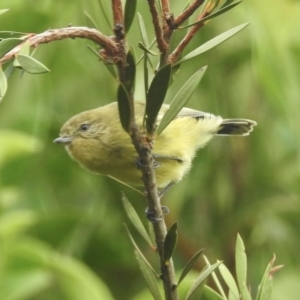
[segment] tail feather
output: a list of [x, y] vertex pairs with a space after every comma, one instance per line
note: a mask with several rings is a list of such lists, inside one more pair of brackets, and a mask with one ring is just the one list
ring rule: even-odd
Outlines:
[[219, 135], [240, 135], [244, 136], [249, 134], [253, 129], [253, 127], [257, 124], [255, 121], [244, 119], [224, 119], [221, 124], [216, 134]]

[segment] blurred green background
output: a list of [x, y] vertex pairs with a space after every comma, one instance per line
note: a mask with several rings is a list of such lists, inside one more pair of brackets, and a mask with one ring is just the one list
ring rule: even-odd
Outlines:
[[[162, 201], [172, 210], [166, 219], [170, 226], [176, 219], [179, 224], [179, 239], [175, 259], [176, 270], [180, 270], [196, 251], [203, 247], [211, 263], [221, 258], [230, 269], [234, 271], [234, 250], [236, 235], [240, 233], [244, 241], [249, 261], [248, 283], [254, 293], [267, 265], [275, 252], [278, 264], [286, 265], [275, 277], [273, 300], [285, 299], [298, 300], [300, 292], [300, 236], [300, 133], [300, 5], [299, 1], [248, 0], [229, 12], [211, 21], [196, 35], [190, 50], [223, 32], [242, 23], [251, 22], [250, 26], [220, 46], [183, 65], [168, 95], [169, 101], [184, 81], [203, 65], [209, 66], [204, 78], [187, 106], [227, 117], [241, 117], [256, 120], [258, 125], [248, 138], [217, 137], [204, 149], [200, 151], [189, 174]], [[145, 201], [138, 195], [108, 178], [97, 176], [82, 169], [66, 155], [65, 150], [52, 142], [58, 135], [61, 125], [76, 113], [115, 101], [117, 84], [106, 68], [87, 48], [88, 41], [67, 39], [38, 47], [35, 57], [51, 69], [49, 74], [31, 75], [15, 72], [9, 81], [8, 92], [0, 106], [0, 299], [147, 299], [146, 285], [141, 275], [129, 240], [124, 229], [123, 223], [130, 225], [121, 203], [120, 190], [124, 191], [144, 221]], [[96, 21], [100, 30], [109, 36], [113, 33], [100, 12], [98, 1], [65, 1], [2, 0], [0, 9], [10, 8], [9, 12], [0, 16], [0, 31], [8, 30], [39, 33], [51, 28], [88, 25], [83, 11], [88, 12]], [[149, 36], [154, 37], [146, 2], [138, 1], [138, 8], [149, 25]], [[131, 45], [136, 46], [140, 39], [136, 18], [128, 38]], [[150, 260], [155, 261], [153, 253], [130, 226], [138, 243]], [[181, 11], [183, 4], [171, 0], [172, 10], [176, 14]], [[143, 99], [142, 80], [136, 94], [137, 99]], [[109, 11], [109, 1], [102, 1]], [[198, 266], [199, 270], [204, 266], [201, 261]]]

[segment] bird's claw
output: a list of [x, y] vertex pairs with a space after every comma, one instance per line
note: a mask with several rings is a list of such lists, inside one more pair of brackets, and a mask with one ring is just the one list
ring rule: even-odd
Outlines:
[[[155, 217], [156, 214], [155, 211], [156, 210], [150, 209], [147, 207], [145, 211], [147, 217], [150, 222], [155, 223], [159, 222], [159, 221], [163, 220], [163, 217]], [[161, 206], [163, 215], [165, 215], [169, 213], [170, 211], [168, 207], [166, 206]]]

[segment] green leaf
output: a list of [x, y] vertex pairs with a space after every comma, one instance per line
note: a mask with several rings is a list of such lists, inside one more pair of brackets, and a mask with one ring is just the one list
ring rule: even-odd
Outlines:
[[247, 23], [240, 25], [233, 28], [223, 33], [207, 42], [194, 50], [175, 63], [175, 66], [198, 56], [203, 53], [219, 45], [239, 32], [249, 25], [251, 23]]
[[230, 292], [232, 295], [233, 299], [239, 299], [239, 292], [234, 278], [228, 269], [224, 264], [222, 264], [219, 266], [219, 270], [222, 277], [228, 287]]
[[8, 9], [1, 9], [0, 11], [0, 15], [10, 10]]
[[193, 267], [201, 254], [202, 254], [203, 250], [204, 249], [201, 249], [194, 255], [186, 265], [183, 270], [180, 276], [178, 281], [177, 286], [179, 286], [179, 285], [190, 271]]
[[142, 49], [143, 51], [148, 53], [149, 54], [153, 56], [157, 56], [161, 54], [157, 52], [155, 52], [147, 48], [146, 47], [143, 43], [139, 42], [138, 43], [138, 47]]
[[117, 94], [118, 104], [119, 115], [122, 127], [127, 132], [129, 131], [130, 117], [131, 112], [129, 102], [129, 97], [127, 92], [126, 89], [123, 84], [120, 84], [118, 90]]
[[135, 78], [136, 72], [136, 67], [135, 62], [134, 51], [132, 47], [130, 50], [131, 51], [128, 51], [126, 59], [127, 65], [125, 69], [126, 87], [126, 89], [128, 92], [134, 89]]
[[169, 84], [172, 67], [169, 63], [159, 70], [153, 79], [148, 92], [147, 97], [145, 115], [146, 113], [146, 127], [148, 133], [152, 134], [155, 128], [157, 116], [165, 98]]
[[[215, 272], [212, 272], [212, 277], [216, 285], [216, 286], [218, 289], [223, 298], [223, 299], [227, 300], [226, 294], [225, 293], [222, 287], [222, 285], [219, 280]], [[205, 261], [208, 266], [212, 266], [211, 265], [209, 261], [205, 255], [203, 255], [203, 257]], [[222, 264], [218, 267], [220, 268], [223, 264]]]
[[44, 65], [40, 62], [30, 56], [24, 55], [18, 55], [16, 59], [17, 61], [20, 65], [23, 70], [31, 74], [39, 74], [49, 72], [51, 71]]
[[126, 0], [125, 7], [124, 19], [125, 27], [125, 32], [128, 33], [134, 19], [136, 12], [137, 0]]
[[158, 135], [162, 133], [162, 132], [176, 116], [181, 110], [185, 105], [192, 95], [202, 78], [207, 68], [208, 67], [203, 67], [190, 77], [187, 82], [186, 82], [175, 96], [171, 103], [169, 108], [165, 113], [158, 127], [157, 132]]
[[170, 228], [167, 233], [164, 243], [164, 262], [166, 266], [169, 262], [169, 261], [171, 258], [177, 243], [178, 234], [177, 231], [177, 222], [175, 222]]
[[[110, 73], [114, 78], [115, 79], [119, 78], [118, 77], [115, 67], [113, 64], [106, 63], [104, 62], [104, 65]], [[93, 48], [92, 46], [88, 45], [87, 44], [88, 49], [100, 59], [98, 60], [103, 60], [98, 51], [98, 50]]]
[[147, 32], [143, 18], [141, 14], [139, 13], [137, 13], [138, 17], [140, 31], [143, 43], [146, 47], [147, 48], [149, 48], [149, 42]]
[[225, 3], [221, 6], [224, 7], [234, 2], [234, 0], [229, 0], [225, 1]]
[[210, 266], [209, 266], [203, 270], [193, 284], [188, 292], [187, 296], [186, 296], [185, 300], [198, 300], [203, 292], [205, 282], [207, 278], [222, 262], [218, 262], [214, 264]]
[[238, 234], [236, 242], [235, 256], [236, 270], [237, 280], [240, 292], [241, 295], [244, 300], [251, 300], [251, 296], [248, 290], [246, 285], [247, 283], [247, 259], [245, 251], [244, 243], [239, 234]]
[[[223, 297], [211, 288], [206, 285], [205, 284], [202, 295], [201, 300], [222, 300], [227, 299]], [[235, 299], [235, 300], [239, 300], [237, 299], [239, 298]]]
[[150, 291], [152, 295], [155, 300], [162, 300], [162, 298], [159, 289], [158, 283], [156, 278], [153, 273], [140, 255], [139, 252], [135, 251], [137, 260], [141, 269], [143, 275], [145, 279]]
[[0, 70], [0, 102], [1, 102], [7, 90], [7, 79], [1, 67]]
[[2, 40], [0, 43], [0, 58], [4, 56], [7, 53], [14, 48], [19, 44], [23, 42], [23, 40], [22, 39], [14, 38], [9, 38]]
[[98, 28], [99, 28], [97, 24], [91, 15], [88, 14], [88, 12], [84, 11], [84, 14], [86, 18], [86, 22], [88, 27], [97, 29]]
[[222, 8], [215, 12], [200, 20], [191, 24], [184, 26], [180, 26], [179, 28], [181, 29], [193, 26], [197, 24], [202, 23], [208, 20], [216, 17], [222, 14], [231, 9], [242, 2], [243, 1], [237, 1], [237, 2], [229, 4], [228, 6], [223, 6]]
[[273, 274], [277, 271], [283, 267], [283, 265], [273, 267], [275, 262], [276, 256], [275, 258], [275, 254], [272, 260], [271, 260], [266, 269], [263, 277], [258, 289], [258, 294], [257, 292], [256, 300], [269, 300], [271, 297], [272, 292], [273, 288]]
[[9, 78], [13, 72], [15, 68], [14, 67], [12, 63], [10, 64], [9, 65], [5, 70], [4, 73], [6, 77], [6, 79], [10, 79]]
[[104, 8], [104, 3], [109, 3], [101, 0], [98, 0], [98, 1], [100, 7], [101, 13], [102, 13], [107, 24], [108, 28], [112, 28], [112, 23], [111, 25], [110, 19], [107, 13], [110, 10], [108, 9], [105, 7]]
[[135, 250], [139, 255], [139, 256], [144, 262], [147, 266], [152, 272], [156, 278], [159, 278], [159, 276], [152, 267], [151, 265], [145, 257], [135, 242], [126, 224], [124, 224], [126, 231], [132, 244], [135, 249]]
[[20, 46], [20, 50], [18, 52], [18, 56], [14, 59], [13, 64], [14, 67], [17, 68], [23, 69], [20, 63], [17, 58], [19, 55], [30, 56], [30, 45], [28, 41], [27, 41], [21, 45]]
[[123, 192], [122, 193], [122, 200], [125, 210], [127, 214], [132, 223], [140, 234], [150, 246], [151, 247], [153, 248], [153, 245], [151, 240], [143, 224], [135, 210]]

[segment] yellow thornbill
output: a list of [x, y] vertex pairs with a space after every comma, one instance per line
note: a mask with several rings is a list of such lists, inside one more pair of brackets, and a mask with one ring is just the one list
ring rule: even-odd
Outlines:
[[[120, 123], [117, 103], [114, 102], [105, 106], [77, 114], [67, 121], [60, 130], [60, 137], [54, 140], [55, 143], [63, 144], [70, 156], [82, 166], [93, 172], [107, 175], [132, 186], [144, 186], [137, 163], [137, 154], [132, 144], [129, 136], [122, 128]], [[181, 180], [184, 175], [189, 171], [193, 159], [197, 150], [204, 147], [215, 135], [232, 135], [245, 136], [250, 134], [257, 122], [245, 119], [223, 119], [219, 116], [187, 108], [183, 108], [163, 132], [155, 138], [152, 153], [159, 166], [155, 169], [158, 188], [164, 188]], [[136, 121], [142, 127], [145, 105], [141, 102], [135, 102]], [[158, 123], [170, 106], [163, 105], [158, 116]]]

